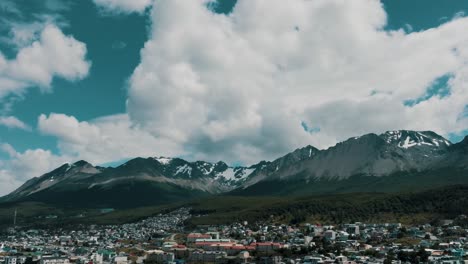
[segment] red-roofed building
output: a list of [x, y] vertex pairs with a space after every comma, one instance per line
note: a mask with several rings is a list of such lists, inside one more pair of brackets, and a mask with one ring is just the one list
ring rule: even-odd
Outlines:
[[254, 246], [248, 245], [250, 246], [245, 246], [240, 244], [232, 243], [222, 243], [202, 242], [197, 242], [195, 245], [196, 247], [201, 248], [207, 251], [219, 251], [226, 252], [230, 255], [236, 254], [241, 252], [242, 251], [252, 251], [256, 249], [256, 247]]
[[189, 243], [193, 243], [198, 239], [211, 239], [212, 237], [212, 236], [208, 234], [194, 233], [190, 233], [187, 237], [187, 242]]

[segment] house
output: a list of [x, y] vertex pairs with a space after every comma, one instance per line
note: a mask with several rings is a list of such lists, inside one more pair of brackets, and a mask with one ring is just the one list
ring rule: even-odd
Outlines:
[[304, 259], [304, 263], [316, 264], [321, 263], [322, 263], [322, 259], [321, 257], [305, 256]]
[[39, 264], [69, 264], [70, 262], [68, 258], [67, 257], [63, 257], [47, 256], [43, 256], [40, 260]]
[[4, 264], [24, 264], [26, 261], [26, 257], [24, 256], [6, 256], [4, 259]]
[[165, 251], [171, 250], [173, 248], [179, 245], [175, 242], [171, 241], [166, 241], [168, 242], [164, 242], [162, 246], [162, 249]]
[[217, 259], [227, 257], [227, 253], [225, 252], [205, 251], [196, 251], [191, 253], [190, 260], [192, 262], [211, 263], [217, 262], [216, 261]]
[[282, 260], [282, 256], [271, 256], [269, 257], [261, 257], [260, 262], [260, 263], [265, 264], [278, 264], [283, 263]]
[[165, 263], [174, 262], [175, 258], [175, 257], [174, 253], [161, 252], [157, 253], [151, 254], [147, 256], [146, 260], [151, 261], [153, 261], [157, 263]]
[[[194, 243], [198, 240], [196, 239], [212, 239], [212, 236], [209, 234], [193, 233], [191, 233], [187, 235], [187, 243]], [[219, 238], [219, 233], [218, 236], [217, 238]]]
[[113, 251], [107, 250], [98, 250], [96, 254], [96, 260], [98, 260], [102, 259], [103, 262], [107, 262], [112, 260], [116, 255], [117, 254]]
[[324, 232], [324, 238], [327, 240], [335, 240], [336, 238], [336, 232], [332, 230], [328, 230]]
[[93, 263], [98, 264], [102, 264], [104, 260], [103, 257], [103, 255], [98, 253], [93, 253], [90, 258], [91, 259]]
[[113, 263], [116, 264], [128, 264], [128, 257], [126, 256], [116, 256], [114, 259]]
[[346, 226], [346, 232], [351, 235], [358, 235], [360, 233], [360, 229], [358, 225], [353, 224]]
[[283, 247], [283, 245], [279, 243], [269, 242], [263, 242], [259, 243], [253, 243], [249, 246], [255, 246], [257, 251], [260, 252], [272, 253], [277, 250]]

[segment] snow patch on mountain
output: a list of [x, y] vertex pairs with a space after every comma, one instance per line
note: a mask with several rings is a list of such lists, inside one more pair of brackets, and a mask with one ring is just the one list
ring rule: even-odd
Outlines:
[[233, 168], [229, 168], [224, 171], [219, 173], [215, 176], [215, 180], [219, 180], [219, 179], [223, 178], [223, 179], [228, 181], [235, 180], [235, 173]]
[[406, 149], [416, 146], [420, 146], [424, 145], [436, 147], [440, 147], [442, 144], [446, 147], [451, 145], [451, 143], [445, 139], [441, 137], [430, 132], [405, 131], [388, 131], [382, 135], [386, 142], [390, 144], [397, 144], [398, 147]]
[[225, 171], [217, 173], [214, 179], [217, 180], [224, 179], [225, 181], [229, 181], [238, 182], [242, 181], [249, 177], [255, 170], [254, 168], [244, 168], [240, 167], [234, 168], [230, 167], [225, 170]]
[[154, 159], [160, 163], [164, 165], [168, 165], [173, 159], [172, 158], [162, 157], [155, 157]]
[[210, 163], [204, 162], [203, 163], [203, 164], [198, 165], [197, 168], [205, 175], [209, 175], [213, 170], [215, 166], [213, 166], [215, 165]]
[[188, 174], [190, 178], [191, 176], [192, 170], [192, 166], [191, 168], [188, 164], [185, 164], [185, 165], [178, 167], [175, 173], [175, 175], [184, 174]]

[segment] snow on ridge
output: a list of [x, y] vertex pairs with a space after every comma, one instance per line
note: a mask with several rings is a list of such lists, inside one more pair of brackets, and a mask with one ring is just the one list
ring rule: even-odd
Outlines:
[[442, 144], [448, 146], [451, 144], [447, 140], [438, 138], [431, 135], [428, 135], [423, 132], [413, 131], [401, 131], [395, 130], [397, 131], [388, 131], [384, 134], [386, 142], [390, 144], [396, 142], [398, 147], [407, 149], [415, 146], [419, 146], [424, 145], [438, 147]]
[[[215, 165], [210, 163], [204, 162], [203, 166], [198, 165], [198, 169], [205, 175], [209, 175], [213, 170], [215, 166], [213, 166]], [[206, 165], [209, 165], [209, 167], [207, 170]]]
[[172, 158], [160, 157], [158, 158], [154, 158], [155, 160], [164, 165], [165, 165], [169, 164], [172, 160]]
[[255, 169], [251, 168], [235, 168], [229, 167], [224, 171], [216, 174], [215, 179], [216, 180], [218, 180], [222, 178], [227, 181], [232, 181], [237, 182], [243, 180], [249, 176]]
[[235, 173], [234, 169], [229, 167], [225, 171], [221, 172], [216, 175], [216, 179], [223, 178], [228, 181], [231, 181], [236, 179], [235, 177]]
[[403, 143], [400, 142], [398, 145], [399, 147], [404, 148], [406, 149], [414, 146], [419, 145], [420, 144], [416, 142], [412, 140], [411, 140], [409, 136], [408, 135]]
[[67, 165], [67, 169], [64, 171], [67, 172], [72, 168], [72, 165], [68, 162], [66, 162], [65, 165]]
[[402, 134], [401, 131], [396, 130], [394, 131], [387, 131], [385, 134], [389, 136], [386, 138], [386, 142], [389, 143], [391, 143], [393, 141], [397, 141], [401, 138]]
[[247, 168], [243, 170], [242, 180], [243, 179], [245, 179], [246, 178], [256, 170], [253, 168]]
[[441, 142], [442, 143], [448, 146], [450, 145], [446, 140], [440, 139], [436, 139], [423, 134], [417, 132], [417, 141], [414, 140], [409, 137], [411, 136], [407, 136], [404, 142], [400, 142], [398, 145], [399, 147], [407, 149], [408, 148], [415, 146], [419, 146], [423, 145], [434, 146], [439, 147]]
[[181, 173], [186, 173], [191, 177], [192, 170], [192, 166], [191, 168], [188, 164], [185, 164], [185, 165], [178, 167], [175, 173], [175, 175], [177, 175]]

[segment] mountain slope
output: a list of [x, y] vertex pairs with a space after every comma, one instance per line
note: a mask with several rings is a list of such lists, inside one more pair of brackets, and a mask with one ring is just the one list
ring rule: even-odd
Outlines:
[[449, 148], [445, 156], [439, 161], [431, 166], [431, 168], [444, 168], [451, 167], [455, 168], [468, 169], [468, 135], [462, 141], [449, 147]]
[[300, 148], [273, 161], [263, 161], [249, 167], [231, 167], [221, 161], [214, 163], [202, 161], [189, 162], [183, 159], [161, 157], [135, 158], [115, 168], [96, 167], [85, 161], [80, 161], [73, 164], [65, 164], [54, 170], [41, 176], [27, 181], [24, 185], [5, 197], [0, 201], [35, 201], [70, 206], [95, 207], [127, 207], [160, 204], [226, 193], [238, 195], [306, 195], [320, 193], [331, 193], [371, 191], [396, 192], [403, 190], [424, 189], [439, 186], [468, 183], [468, 138], [454, 145], [444, 138], [431, 131], [411, 131], [403, 130], [386, 132], [380, 135], [370, 134], [351, 138], [325, 150], [319, 150], [311, 146]]
[[230, 167], [222, 162], [213, 164], [201, 161], [191, 162], [176, 158], [136, 158], [116, 168], [108, 168], [96, 167], [84, 161], [80, 161], [73, 164], [65, 164], [54, 170], [39, 177], [29, 180], [22, 186], [1, 200], [6, 201], [34, 201], [75, 206], [96, 207], [117, 207], [136, 206], [165, 203], [229, 191], [241, 185], [255, 169], [243, 167]]
[[391, 131], [380, 135], [372, 134], [351, 138], [328, 149], [319, 152], [313, 157], [315, 158], [302, 161], [277, 173], [269, 178], [286, 178], [297, 173], [304, 172], [310, 177], [345, 178], [358, 174], [381, 176], [400, 171], [408, 171], [414, 169], [419, 170], [424, 168], [445, 154], [451, 143], [447, 140], [432, 132], [396, 131]]
[[2, 199], [4, 201], [36, 201], [69, 206], [92, 207], [123, 207], [140, 206], [172, 202], [228, 192], [241, 186], [254, 176], [264, 177], [275, 171], [312, 157], [318, 150], [308, 145], [272, 162], [263, 161], [250, 167], [231, 167], [221, 161], [214, 163], [201, 161], [191, 162], [178, 158], [155, 157], [145, 158], [135, 158], [115, 168], [110, 168], [95, 167], [84, 160], [71, 164], [65, 164], [54, 170], [39, 177], [31, 179], [18, 189]]
[[432, 187], [468, 183], [468, 168], [460, 165], [467, 161], [466, 140], [453, 145], [449, 141], [433, 132], [429, 131], [419, 132], [402, 130], [404, 131], [390, 131], [380, 135], [372, 134], [351, 138], [326, 150], [319, 151], [313, 158], [302, 161], [285, 168], [259, 180], [254, 177], [244, 184], [242, 188], [233, 191], [232, 194], [241, 195], [302, 195], [318, 193], [327, 193], [367, 191], [396, 191], [416, 189], [426, 189]]
[[11, 193], [3, 198], [6, 200], [13, 200], [33, 194], [48, 189], [52, 188], [56, 185], [65, 182], [81, 182], [94, 175], [104, 172], [106, 168], [99, 167], [95, 167], [85, 161], [79, 161], [73, 164], [67, 163], [54, 170], [39, 177], [32, 178], [16, 190]]

